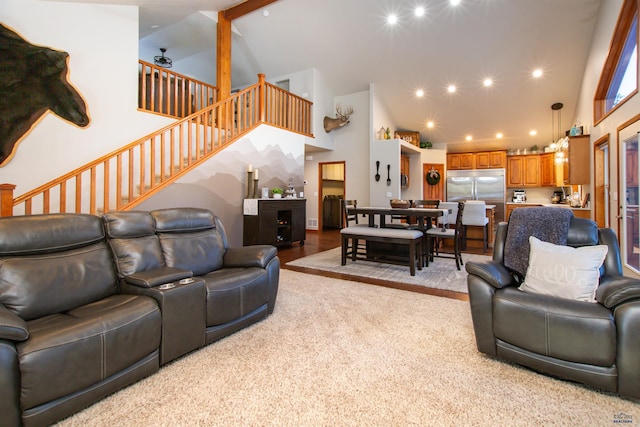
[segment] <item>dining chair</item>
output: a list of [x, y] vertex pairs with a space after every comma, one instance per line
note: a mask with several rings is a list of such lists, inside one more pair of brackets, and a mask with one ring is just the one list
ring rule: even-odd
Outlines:
[[[343, 219], [343, 227], [368, 227], [368, 223], [363, 222], [359, 222], [358, 215], [354, 213], [352, 214], [348, 213], [348, 209], [357, 207], [357, 200], [349, 199], [341, 199], [341, 203]], [[356, 253], [360, 255], [366, 255], [366, 241], [358, 242]], [[351, 256], [352, 252], [352, 248], [348, 246], [347, 251], [347, 255]]]
[[[429, 259], [433, 260], [434, 257], [449, 258], [455, 259], [457, 269], [460, 270], [463, 263], [461, 255], [461, 241], [462, 219], [465, 208], [465, 202], [462, 201], [458, 202], [444, 202], [440, 203], [439, 207], [445, 209], [450, 204], [455, 206], [455, 214], [449, 214], [448, 218], [455, 218], [452, 228], [445, 226], [432, 227], [424, 232], [427, 237], [427, 245], [428, 251], [425, 262], [426, 267], [429, 265]], [[453, 252], [444, 252], [438, 248], [437, 243], [448, 239], [453, 241]]]
[[[417, 208], [438, 208], [441, 202], [442, 201], [433, 199], [431, 200], [413, 200], [412, 203], [412, 207]], [[433, 223], [432, 221], [432, 225], [436, 225]]]
[[489, 220], [486, 214], [486, 203], [483, 201], [467, 201], [462, 221], [462, 227], [463, 225], [462, 235], [463, 249], [466, 249], [467, 245], [467, 240], [479, 240], [481, 239], [467, 237], [467, 226], [475, 226], [482, 227], [483, 232], [483, 236], [482, 238], [484, 251], [486, 252], [488, 247], [488, 226]]

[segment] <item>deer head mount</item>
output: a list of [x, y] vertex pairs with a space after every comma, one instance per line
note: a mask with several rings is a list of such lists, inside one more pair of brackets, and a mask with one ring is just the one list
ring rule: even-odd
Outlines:
[[339, 102], [336, 107], [336, 118], [331, 118], [327, 116], [324, 117], [324, 128], [327, 133], [333, 130], [344, 126], [349, 123], [349, 118], [353, 111], [352, 107], [347, 108], [346, 112], [342, 112], [342, 108]]

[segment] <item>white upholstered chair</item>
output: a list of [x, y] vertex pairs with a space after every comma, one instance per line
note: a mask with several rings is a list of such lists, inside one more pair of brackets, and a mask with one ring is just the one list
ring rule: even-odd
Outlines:
[[467, 237], [467, 226], [475, 226], [482, 227], [483, 231], [483, 248], [486, 253], [488, 245], [488, 226], [489, 220], [486, 215], [486, 203], [483, 201], [467, 201], [465, 205], [464, 214], [462, 220], [462, 234], [463, 248], [466, 248], [467, 240], [476, 240]]

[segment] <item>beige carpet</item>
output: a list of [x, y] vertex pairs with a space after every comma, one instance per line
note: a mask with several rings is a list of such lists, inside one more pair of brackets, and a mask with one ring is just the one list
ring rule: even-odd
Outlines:
[[[348, 260], [345, 266], [341, 266], [341, 248], [339, 247], [288, 262], [286, 266], [303, 267], [355, 276], [372, 278], [414, 285], [463, 293], [467, 293], [467, 286], [466, 282], [467, 274], [463, 265], [459, 271], [455, 268], [455, 260], [451, 258], [441, 258], [435, 257], [428, 267], [416, 271], [415, 277], [410, 275], [408, 266], [359, 260], [355, 261]], [[491, 256], [462, 253], [463, 262], [489, 260]]]
[[452, 426], [543, 426], [556, 425], [579, 426], [610, 426], [621, 413], [631, 416], [634, 422], [640, 422], [640, 404], [586, 387], [551, 378], [483, 356], [476, 350], [467, 302], [283, 270], [275, 313], [267, 319], [166, 366], [154, 375], [119, 392], [61, 423], [65, 426]]

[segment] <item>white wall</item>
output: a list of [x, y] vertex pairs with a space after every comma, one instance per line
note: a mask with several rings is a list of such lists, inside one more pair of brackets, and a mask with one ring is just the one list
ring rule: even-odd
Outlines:
[[[616, 178], [618, 169], [619, 142], [617, 138], [617, 128], [621, 125], [635, 116], [640, 110], [640, 96], [637, 94], [633, 96], [595, 127], [593, 123], [593, 99], [609, 50], [612, 37], [622, 4], [624, 0], [603, 0], [594, 32], [591, 47], [583, 77], [576, 113], [574, 120], [580, 119], [588, 128], [592, 148], [594, 142], [605, 136], [609, 135], [609, 165], [612, 172], [611, 189], [613, 197], [610, 214], [612, 228], [618, 230], [618, 223], [615, 219], [618, 215], [618, 182]], [[591, 167], [591, 176], [593, 176], [593, 167]], [[593, 164], [593, 156], [590, 164]]]
[[243, 229], [243, 200], [247, 194], [247, 167], [250, 163], [259, 173], [257, 197], [261, 196], [260, 188], [265, 187], [269, 188], [278, 187], [287, 189], [289, 178], [292, 178], [297, 193], [303, 190], [304, 150], [304, 136], [266, 125], [262, 125], [220, 152], [195, 170], [182, 177], [163, 191], [140, 204], [136, 209], [147, 210], [188, 206], [208, 209], [221, 218], [231, 246], [241, 246]]
[[328, 151], [306, 151], [304, 174], [307, 184], [304, 191], [307, 198], [307, 220], [317, 220], [320, 214], [319, 210], [321, 205], [319, 198], [320, 190], [318, 163], [323, 162], [346, 161], [345, 168], [345, 199], [356, 199], [360, 205], [367, 205], [369, 201], [369, 131], [370, 127], [369, 116], [369, 91], [355, 93], [336, 97], [333, 103], [341, 103], [344, 108], [353, 107], [354, 111], [350, 119], [350, 123], [329, 133], [333, 140], [334, 150]]
[[332, 150], [334, 147], [334, 140], [331, 134], [327, 134], [324, 130], [323, 123], [323, 119], [325, 115], [332, 117], [335, 115], [335, 107], [333, 103], [333, 93], [326, 83], [317, 69], [312, 68], [306, 70], [278, 76], [266, 76], [265, 79], [270, 83], [274, 84], [280, 81], [289, 80], [289, 91], [312, 102], [312, 116], [311, 125], [313, 138], [306, 138], [306, 143], [312, 149], [323, 149]]
[[[574, 121], [580, 119], [582, 123], [588, 125], [592, 149], [595, 141], [608, 136], [609, 140], [609, 166], [611, 173], [610, 190], [612, 196], [610, 210], [611, 226], [619, 236], [619, 224], [617, 218], [619, 214], [619, 209], [618, 160], [620, 154], [618, 136], [618, 128], [622, 125], [636, 116], [640, 110], [640, 95], [635, 94], [596, 126], [593, 121], [593, 99], [608, 53], [616, 23], [624, 0], [603, 0], [600, 9], [584, 73]], [[632, 271], [625, 269], [625, 274], [639, 276]], [[593, 176], [593, 169], [591, 165], [591, 176]], [[593, 165], [593, 156], [590, 164]]]
[[14, 156], [0, 171], [0, 183], [16, 184], [15, 196], [20, 195], [59, 176], [141, 137], [169, 123], [168, 118], [137, 112], [137, 79], [138, 7], [95, 5], [36, 1], [32, 0], [3, 0], [0, 4], [0, 15], [3, 24], [10, 27], [32, 44], [45, 46], [70, 53], [69, 80], [84, 98], [87, 105], [91, 122], [87, 128], [79, 128], [50, 113], [46, 114], [19, 143]]

